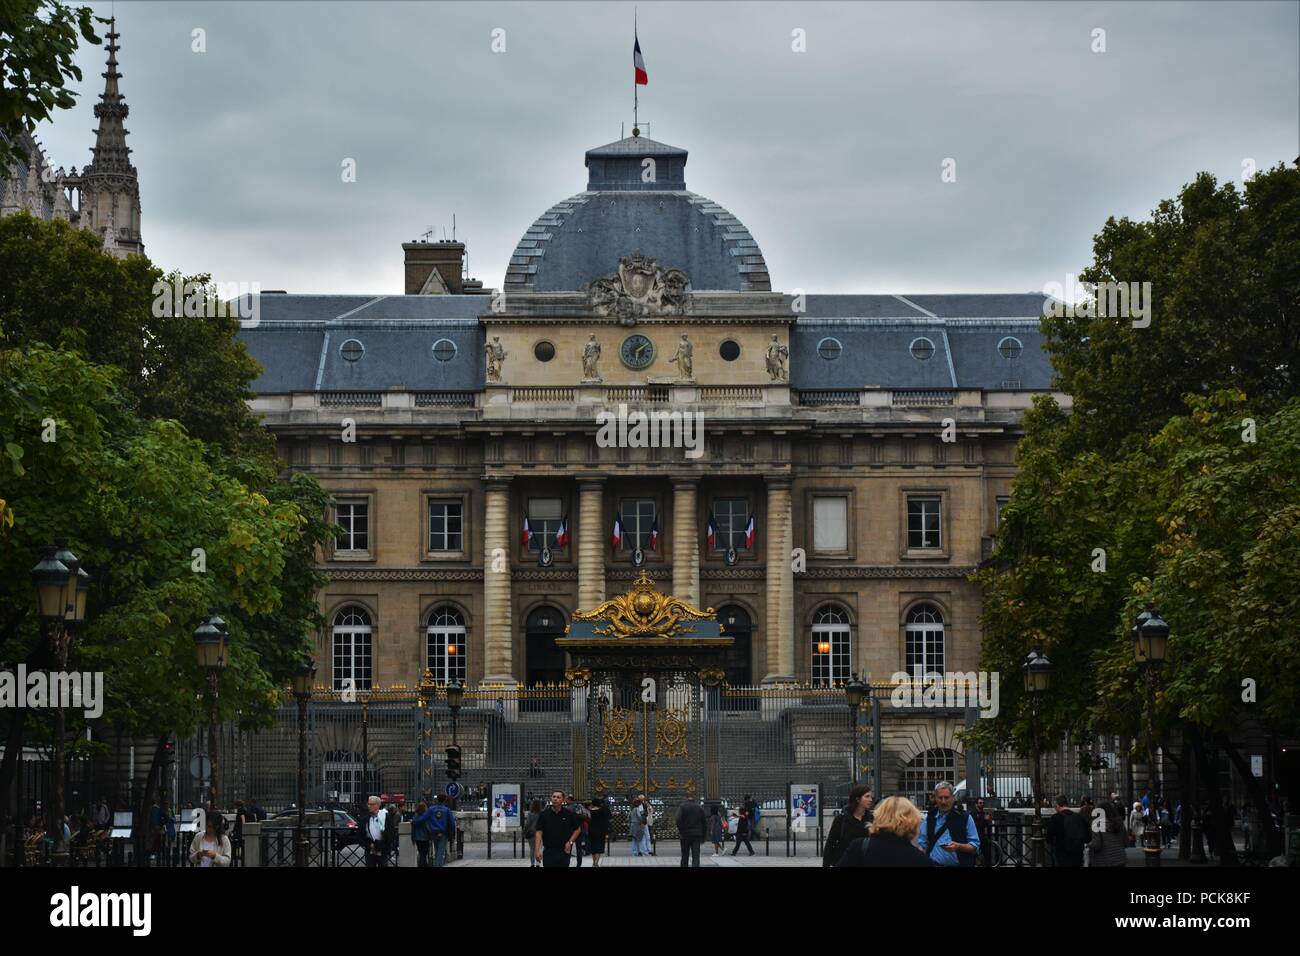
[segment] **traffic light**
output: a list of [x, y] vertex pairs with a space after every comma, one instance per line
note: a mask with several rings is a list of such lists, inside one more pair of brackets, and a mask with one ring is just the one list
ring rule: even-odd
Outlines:
[[448, 780], [457, 780], [461, 775], [461, 747], [458, 745], [451, 745], [446, 748], [446, 776]]
[[174, 735], [169, 734], [165, 737], [163, 745], [164, 757], [165, 762], [170, 763], [176, 761], [176, 739]]

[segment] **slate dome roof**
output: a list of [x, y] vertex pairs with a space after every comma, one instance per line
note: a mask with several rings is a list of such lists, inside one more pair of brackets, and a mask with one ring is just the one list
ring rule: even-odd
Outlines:
[[[684, 270], [694, 291], [772, 291], [768, 269], [757, 242], [738, 219], [719, 204], [686, 190], [684, 174], [688, 151], [639, 136], [627, 138], [587, 151], [585, 158], [589, 179], [587, 190], [552, 206], [527, 229], [513, 253], [504, 282], [505, 292], [577, 291], [591, 281], [615, 273], [619, 258], [637, 252], [657, 259], [663, 267]], [[647, 169], [653, 169], [653, 181], [642, 181]]]

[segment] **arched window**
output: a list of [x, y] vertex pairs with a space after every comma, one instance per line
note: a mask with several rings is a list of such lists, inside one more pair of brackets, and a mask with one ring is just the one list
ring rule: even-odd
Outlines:
[[851, 630], [846, 612], [838, 606], [828, 605], [817, 612], [812, 629], [812, 683], [818, 687], [847, 681], [851, 674]]
[[945, 654], [944, 623], [942, 615], [938, 608], [930, 604], [919, 604], [907, 614], [905, 643], [906, 669], [909, 675], [916, 676], [918, 669], [922, 676], [932, 672], [941, 673], [945, 671]]
[[367, 690], [371, 689], [372, 667], [372, 629], [371, 618], [365, 609], [355, 605], [342, 607], [336, 614], [333, 623], [333, 659], [332, 682], [333, 689], [340, 691], [350, 688], [354, 690]]
[[925, 808], [935, 785], [945, 780], [956, 785], [957, 754], [952, 749], [934, 748], [919, 754], [903, 769], [900, 782], [900, 794], [909, 797], [918, 807]]
[[455, 607], [444, 605], [433, 610], [428, 619], [426, 649], [426, 664], [435, 683], [444, 685], [454, 678], [464, 685], [467, 679], [467, 631], [463, 616]]

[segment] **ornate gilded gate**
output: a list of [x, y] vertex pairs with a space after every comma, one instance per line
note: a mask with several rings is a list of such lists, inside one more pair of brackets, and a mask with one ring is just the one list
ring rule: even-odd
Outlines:
[[581, 709], [574, 735], [574, 784], [589, 795], [612, 797], [615, 812], [614, 835], [622, 835], [631, 799], [641, 793], [648, 797], [657, 817], [656, 834], [662, 838], [676, 839], [674, 819], [677, 806], [688, 796], [703, 800], [717, 796], [717, 688], [722, 679], [723, 652], [733, 639], [723, 636], [712, 609], [697, 610], [674, 596], [659, 594], [644, 571], [627, 594], [611, 599], [590, 612], [575, 612], [568, 634], [557, 642], [571, 652], [574, 665], [567, 675], [578, 691]]

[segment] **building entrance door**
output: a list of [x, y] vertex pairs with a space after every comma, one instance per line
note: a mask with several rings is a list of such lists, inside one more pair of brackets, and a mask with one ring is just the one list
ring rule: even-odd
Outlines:
[[559, 683], [565, 679], [566, 653], [556, 644], [556, 640], [564, 635], [566, 622], [563, 613], [553, 606], [543, 605], [529, 613], [526, 623], [526, 645], [525, 649], [526, 683], [531, 686], [547, 683]]

